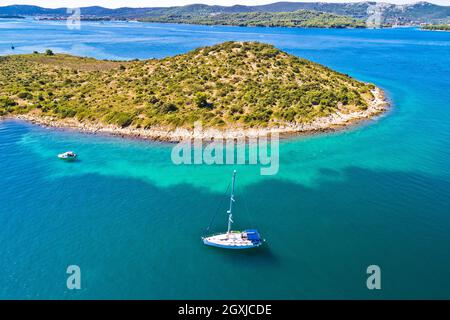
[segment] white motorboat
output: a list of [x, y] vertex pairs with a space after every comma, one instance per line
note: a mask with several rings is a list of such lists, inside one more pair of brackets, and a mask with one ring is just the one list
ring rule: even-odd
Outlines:
[[67, 152], [60, 154], [58, 154], [58, 158], [64, 160], [71, 161], [76, 160], [77, 156], [77, 154], [72, 151], [67, 151]]

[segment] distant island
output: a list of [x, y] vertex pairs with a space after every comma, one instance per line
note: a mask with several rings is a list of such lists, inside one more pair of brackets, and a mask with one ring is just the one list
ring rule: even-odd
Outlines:
[[91, 132], [104, 132], [164, 140], [178, 140], [185, 138], [179, 129], [191, 129], [195, 121], [201, 121], [204, 127], [219, 129], [232, 136], [238, 136], [249, 132], [274, 130], [281, 133], [309, 132], [327, 130], [348, 125], [356, 121], [372, 117], [383, 112], [387, 106], [382, 91], [371, 84], [364, 83], [313, 62], [286, 53], [270, 45], [254, 42], [227, 42], [213, 46], [200, 48], [184, 54], [166, 58], [141, 61], [112, 61], [55, 54], [51, 50], [41, 53], [0, 57], [0, 116], [10, 118], [20, 118], [51, 126], [62, 127], [72, 127]]
[[[424, 23], [429, 24], [441, 24], [450, 23], [450, 6], [441, 6], [426, 2], [419, 2], [411, 4], [398, 5], [381, 2], [366, 2], [333, 3], [319, 2], [279, 2], [263, 5], [248, 6], [242, 5], [226, 6], [195, 4], [182, 6], [166, 7], [133, 8], [127, 7], [112, 9], [97, 6], [85, 7], [81, 8], [81, 20], [120, 20], [133, 21], [140, 20], [166, 22], [191, 23], [242, 25], [278, 25], [298, 26], [307, 23], [302, 16], [299, 22], [295, 22], [295, 15], [290, 16], [286, 13], [293, 13], [300, 10], [304, 10], [332, 14], [328, 17], [332, 20], [339, 19], [354, 19], [368, 21], [375, 17], [382, 26], [398, 25], [409, 26], [416, 26]], [[27, 5], [12, 5], [0, 7], [0, 15], [32, 16], [39, 19], [62, 20], [70, 16], [66, 8], [51, 9]], [[326, 16], [322, 16], [314, 26], [319, 26], [324, 23]], [[336, 23], [330, 22], [331, 27]], [[280, 12], [281, 16], [275, 15]], [[221, 23], [216, 22], [217, 18]], [[343, 20], [344, 24], [348, 20]], [[338, 22], [337, 27], [341, 27]]]
[[364, 20], [339, 15], [310, 10], [299, 10], [292, 12], [257, 12], [235, 13], [221, 13], [213, 15], [196, 14], [174, 15], [169, 15], [157, 16], [140, 19], [140, 21], [149, 22], [172, 23], [180, 23], [210, 25], [223, 25], [246, 26], [273, 27], [284, 27], [325, 28], [365, 28], [366, 24]]
[[450, 31], [450, 24], [439, 24], [435, 25], [424, 25], [420, 28], [425, 30], [440, 31]]

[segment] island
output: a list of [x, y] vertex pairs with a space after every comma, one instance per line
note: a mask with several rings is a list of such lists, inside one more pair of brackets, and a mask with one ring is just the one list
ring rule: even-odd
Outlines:
[[366, 24], [364, 20], [354, 18], [335, 14], [311, 10], [300, 10], [292, 12], [254, 12], [232, 13], [202, 14], [169, 14], [158, 16], [152, 16], [141, 19], [139, 21], [147, 22], [176, 23], [195, 24], [208, 25], [221, 25], [244, 26], [273, 27], [292, 27], [315, 28], [365, 28]]
[[241, 136], [256, 132], [277, 132], [282, 134], [309, 133], [340, 128], [361, 120], [371, 118], [385, 111], [387, 106], [382, 90], [371, 84], [365, 83], [316, 63], [284, 52], [271, 45], [255, 42], [226, 42], [217, 45], [199, 48], [187, 53], [161, 59], [126, 61], [111, 61], [53, 53], [50, 49], [44, 53], [4, 56], [0, 58], [0, 115], [4, 118], [19, 118], [49, 126], [78, 129], [89, 132], [100, 132], [160, 140], [177, 141], [186, 138], [186, 132], [199, 120], [205, 128], [219, 129], [229, 136]]
[[420, 28], [424, 30], [439, 31], [450, 31], [450, 24], [428, 24], [423, 26]]

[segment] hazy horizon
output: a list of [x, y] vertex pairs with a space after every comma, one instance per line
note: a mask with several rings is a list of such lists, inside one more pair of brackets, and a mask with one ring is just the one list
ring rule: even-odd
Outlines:
[[[261, 5], [279, 2], [312, 2], [339, 3], [364, 2], [366, 1], [344, 0], [329, 0], [325, 1], [317, 0], [292, 1], [262, 0], [205, 0], [201, 1], [191, 0], [178, 0], [168, 1], [162, 4], [160, 1], [154, 0], [129, 0], [125, 1], [121, 0], [64, 0], [60, 1], [56, 4], [47, 0], [3, 0], [0, 6], [17, 5], [34, 5], [49, 8], [74, 7], [100, 6], [108, 8], [131, 7], [163, 7], [180, 6], [192, 4], [220, 5], [222, 6], [245, 5]], [[382, 2], [394, 4], [410, 4], [422, 1], [406, 0], [389, 0], [387, 1], [374, 1], [377, 2]], [[427, 2], [439, 5], [443, 5], [450, 6], [450, 0], [432, 0]]]

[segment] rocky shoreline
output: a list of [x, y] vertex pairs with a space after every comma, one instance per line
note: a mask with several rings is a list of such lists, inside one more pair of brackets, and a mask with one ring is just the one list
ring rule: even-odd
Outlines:
[[101, 134], [168, 142], [176, 142], [188, 139], [200, 139], [209, 141], [220, 138], [227, 139], [233, 139], [263, 136], [268, 136], [275, 133], [279, 134], [281, 137], [288, 136], [310, 134], [341, 129], [362, 121], [371, 119], [387, 111], [389, 104], [386, 99], [383, 91], [379, 87], [371, 91], [375, 98], [369, 102], [369, 106], [366, 110], [349, 113], [343, 113], [337, 112], [329, 116], [318, 118], [310, 123], [304, 124], [288, 124], [288, 125], [270, 128], [231, 129], [221, 130], [206, 128], [202, 130], [190, 130], [183, 128], [177, 128], [173, 130], [160, 127], [155, 127], [146, 129], [142, 128], [123, 128], [107, 124], [80, 122], [73, 118], [59, 119], [55, 117], [47, 116], [43, 116], [36, 114], [13, 115], [4, 118], [19, 119], [43, 126], [64, 129], [72, 129], [86, 133]]

